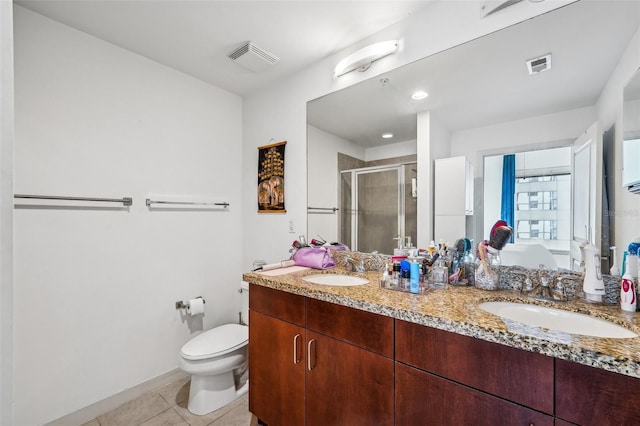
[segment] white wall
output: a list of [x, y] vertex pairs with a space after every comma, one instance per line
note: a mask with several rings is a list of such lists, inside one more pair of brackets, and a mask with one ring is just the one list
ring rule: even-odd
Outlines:
[[0, 1], [0, 182], [0, 425], [12, 425], [13, 414], [13, 327], [14, 323], [13, 315], [13, 165], [14, 128], [13, 51], [13, 3], [9, 1]]
[[417, 152], [417, 140], [410, 140], [374, 147], [366, 148], [365, 161], [374, 161], [378, 160], [411, 155], [415, 155]]
[[[623, 93], [624, 87], [636, 71], [640, 70], [640, 29], [631, 40], [601, 95], [597, 103], [598, 119], [602, 129], [606, 130], [613, 126], [615, 130], [615, 162], [616, 166], [615, 181], [615, 208], [609, 213], [615, 217], [615, 240], [610, 243], [620, 248], [619, 252], [625, 250], [633, 238], [640, 236], [640, 196], [629, 192], [622, 187], [621, 173], [622, 165], [623, 113]], [[640, 2], [638, 8], [640, 14]]]
[[[238, 319], [241, 266], [240, 258], [241, 222], [242, 103], [241, 98], [17, 6], [15, 10], [15, 93], [16, 100], [15, 193], [112, 197], [132, 196], [135, 204], [129, 209], [15, 209], [15, 416], [13, 425], [34, 425], [53, 420], [177, 368], [179, 348], [197, 331]], [[209, 196], [232, 204], [227, 212], [197, 211], [150, 211], [144, 204], [147, 193]], [[207, 300], [204, 320], [184, 320], [174, 302], [202, 295]]]
[[[339, 179], [338, 172], [338, 152], [363, 160], [365, 156], [365, 149], [349, 141], [310, 125], [308, 125], [308, 139], [314, 142], [309, 144], [309, 160], [307, 164], [307, 173], [310, 190], [308, 197], [308, 206], [323, 208], [339, 207], [338, 192]], [[308, 223], [309, 241], [319, 235], [330, 242], [339, 240], [337, 231], [339, 214], [325, 211], [315, 211], [309, 215]], [[303, 230], [298, 234], [307, 234]]]
[[[255, 259], [278, 260], [289, 255], [287, 251], [291, 243], [288, 231], [289, 220], [294, 219], [297, 234], [306, 232], [306, 183], [305, 177], [306, 149], [306, 102], [390, 70], [513, 24], [573, 2], [559, 0], [542, 2], [522, 2], [484, 19], [480, 19], [480, 4], [476, 1], [442, 1], [431, 4], [401, 22], [325, 59], [287, 79], [244, 99], [243, 197], [246, 206], [243, 217], [245, 228], [243, 243], [243, 266], [247, 270]], [[255, 183], [257, 179], [257, 147], [266, 143], [272, 138], [276, 140], [288, 140], [286, 159], [286, 215], [260, 215], [256, 213]], [[391, 38], [401, 39], [402, 51], [375, 62], [366, 73], [349, 73], [337, 79], [333, 79], [333, 67], [341, 58], [370, 43]], [[419, 210], [424, 205], [418, 200]]]

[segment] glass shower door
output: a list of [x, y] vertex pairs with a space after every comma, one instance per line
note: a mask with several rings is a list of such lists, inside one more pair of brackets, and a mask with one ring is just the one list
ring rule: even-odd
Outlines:
[[342, 171], [340, 175], [340, 190], [339, 231], [340, 241], [346, 242], [352, 250], [363, 252], [377, 252], [383, 254], [392, 254], [398, 243], [397, 236], [411, 237], [413, 243], [416, 243], [417, 225], [417, 210], [416, 199], [411, 190], [411, 182], [416, 173], [415, 162], [397, 165], [362, 168]]

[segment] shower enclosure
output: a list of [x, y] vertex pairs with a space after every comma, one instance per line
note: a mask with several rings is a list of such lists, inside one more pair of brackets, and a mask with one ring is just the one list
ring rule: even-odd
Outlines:
[[411, 241], [415, 243], [417, 234], [417, 197], [415, 185], [416, 163], [401, 164], [353, 169], [340, 172], [339, 198], [340, 206], [339, 235], [341, 241], [350, 242], [351, 250], [363, 252], [376, 252], [384, 254], [393, 254], [393, 250], [398, 244], [397, 237], [411, 237]]

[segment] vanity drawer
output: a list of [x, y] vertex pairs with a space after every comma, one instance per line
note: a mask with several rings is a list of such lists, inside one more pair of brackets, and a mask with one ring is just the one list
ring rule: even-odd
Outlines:
[[551, 416], [463, 385], [405, 365], [397, 363], [396, 368], [395, 386], [396, 426], [449, 425], [491, 425], [554, 426], [554, 420]]
[[582, 425], [623, 425], [638, 424], [640, 417], [640, 379], [558, 359], [556, 363], [556, 416], [565, 420]]
[[278, 318], [295, 324], [304, 326], [305, 322], [305, 297], [298, 295], [253, 284], [250, 284], [249, 297], [249, 309], [258, 312]]
[[338, 339], [389, 358], [393, 358], [394, 322], [393, 318], [380, 315], [315, 299], [307, 298], [307, 329]]
[[396, 361], [401, 362], [506, 399], [516, 402], [546, 413], [553, 414], [554, 406], [554, 359], [543, 355], [525, 351], [486, 341], [399, 320], [396, 320]]

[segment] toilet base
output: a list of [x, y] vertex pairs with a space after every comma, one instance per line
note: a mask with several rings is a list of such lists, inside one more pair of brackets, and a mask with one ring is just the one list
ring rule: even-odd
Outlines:
[[189, 394], [188, 409], [191, 413], [198, 415], [204, 415], [223, 407], [234, 400], [248, 392], [248, 380], [241, 388], [237, 389], [236, 388], [233, 370], [222, 374], [205, 376], [197, 375], [192, 375]]

